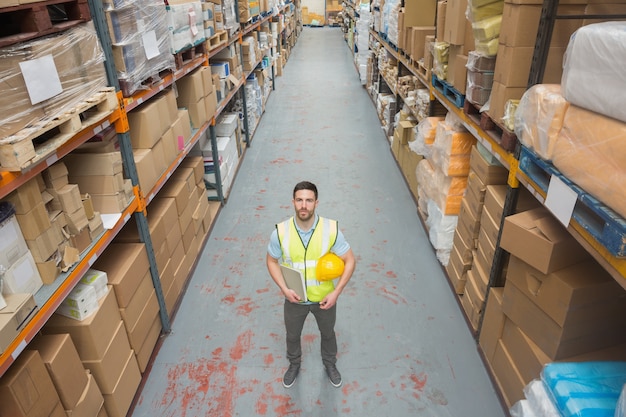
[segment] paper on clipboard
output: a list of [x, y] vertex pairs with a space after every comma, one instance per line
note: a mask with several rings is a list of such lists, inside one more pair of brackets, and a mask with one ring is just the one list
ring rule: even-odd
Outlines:
[[307, 302], [308, 300], [306, 293], [306, 288], [304, 278], [301, 272], [298, 270], [284, 265], [280, 265], [281, 271], [283, 276], [285, 280], [286, 285], [291, 289], [295, 291], [300, 297], [301, 301]]

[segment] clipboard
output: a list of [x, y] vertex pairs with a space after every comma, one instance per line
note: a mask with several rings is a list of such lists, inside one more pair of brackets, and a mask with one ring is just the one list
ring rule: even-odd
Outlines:
[[281, 271], [286, 284], [289, 288], [295, 291], [300, 297], [302, 302], [309, 302], [306, 294], [306, 288], [304, 278], [302, 274], [299, 270], [284, 265], [280, 265]]

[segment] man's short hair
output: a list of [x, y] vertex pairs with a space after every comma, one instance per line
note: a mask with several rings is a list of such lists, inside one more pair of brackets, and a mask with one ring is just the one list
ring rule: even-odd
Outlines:
[[318, 197], [318, 191], [316, 185], [308, 181], [301, 181], [295, 185], [293, 192], [293, 196], [295, 199], [295, 195], [297, 191], [302, 190], [309, 190], [314, 192], [315, 198], [317, 201]]

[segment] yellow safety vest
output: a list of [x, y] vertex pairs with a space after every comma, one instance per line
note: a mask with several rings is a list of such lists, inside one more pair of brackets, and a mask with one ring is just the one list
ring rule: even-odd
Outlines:
[[337, 221], [325, 218], [319, 217], [307, 246], [305, 247], [299, 235], [296, 227], [294, 217], [276, 225], [279, 240], [283, 255], [282, 260], [282, 264], [300, 270], [303, 274], [305, 278], [307, 297], [311, 302], [319, 302], [328, 294], [334, 290], [334, 285], [333, 281], [329, 281], [321, 282], [316, 280], [315, 270], [318, 259], [323, 255], [327, 253], [334, 244], [336, 240], [338, 232], [338, 226]]

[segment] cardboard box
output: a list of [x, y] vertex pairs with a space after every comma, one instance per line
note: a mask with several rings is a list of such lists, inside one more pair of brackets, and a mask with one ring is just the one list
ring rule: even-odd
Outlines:
[[443, 41], [445, 32], [445, 25], [447, 6], [447, 1], [437, 1], [436, 20], [436, 25], [435, 23], [436, 31], [436, 39], [439, 41]]
[[591, 304], [607, 304], [621, 302], [622, 290], [620, 285], [594, 260], [587, 260], [555, 271], [549, 274], [542, 273], [515, 256], [511, 256], [507, 273], [507, 280], [515, 283], [516, 287], [561, 326], [565, 325], [567, 318], [575, 311]]
[[173, 181], [170, 179], [162, 188], [157, 195], [160, 198], [165, 197], [169, 197], [174, 198], [178, 215], [182, 214], [185, 209], [190, 198], [191, 193], [186, 181]]
[[141, 382], [141, 377], [135, 357], [134, 352], [131, 351], [127, 359], [124, 369], [111, 393], [103, 394], [105, 407], [109, 417], [125, 417], [129, 409], [140, 382]]
[[204, 97], [206, 113], [207, 120], [210, 122], [215, 115], [217, 111], [217, 105], [218, 105], [216, 96], [215, 92], [211, 92], [211, 93]]
[[486, 159], [475, 145], [472, 149], [470, 156], [470, 165], [471, 169], [484, 185], [497, 184], [506, 184], [508, 177], [508, 170], [500, 164]]
[[29, 251], [13, 264], [4, 272], [3, 281], [3, 294], [27, 293], [34, 294], [43, 286], [43, 284], [33, 257], [31, 253]]
[[456, 294], [462, 295], [464, 292], [466, 283], [467, 275], [467, 271], [463, 272], [456, 269], [456, 263], [449, 262], [445, 269], [446, 269], [447, 274], [450, 284], [454, 290]]
[[149, 268], [148, 257], [144, 243], [114, 243], [109, 245], [93, 266], [96, 269], [106, 271], [109, 282], [113, 287], [118, 306], [121, 308], [127, 307], [131, 299]]
[[[25, 214], [17, 214], [15, 215], [21, 231], [20, 235], [15, 237], [18, 239], [23, 236], [22, 240], [24, 239], [29, 240], [33, 240], [51, 226], [50, 220], [43, 201], [33, 207], [30, 211]], [[12, 236], [8, 236], [9, 242], [13, 240]], [[9, 227], [5, 231], [8, 232], [13, 228]], [[0, 228], [0, 234], [2, 232]]]
[[83, 360], [84, 367], [90, 371], [94, 377], [100, 389], [103, 394], [108, 394], [113, 392], [126, 364], [128, 355], [133, 350], [131, 350], [127, 335], [123, 322], [120, 319], [115, 325], [115, 331], [113, 336], [111, 337], [101, 358], [90, 360]]
[[437, 10], [437, 4], [431, 1], [421, 0], [414, 0], [416, 1], [406, 2], [404, 9], [404, 27], [417, 26], [434, 26], [435, 22], [435, 14]]
[[119, 192], [112, 194], [92, 194], [91, 196], [94, 208], [97, 212], [105, 214], [120, 213], [124, 211], [129, 204], [129, 200], [125, 192]]
[[90, 268], [83, 276], [79, 282], [80, 284], [89, 286], [93, 287], [96, 293], [97, 300], [101, 300], [108, 292], [108, 278], [106, 272]]
[[41, 263], [48, 261], [49, 259], [58, 249], [59, 244], [63, 242], [64, 239], [58, 226], [53, 225], [40, 235], [33, 240], [28, 240], [26, 243], [28, 246], [35, 261]]
[[114, 175], [98, 175], [88, 176], [74, 175], [70, 176], [70, 183], [77, 184], [81, 192], [91, 194], [114, 194], [123, 191], [124, 181], [123, 173], [120, 172]]
[[[190, 116], [189, 118], [189, 112], [185, 109], [178, 109], [178, 115], [177, 122], [178, 120], [182, 129], [182, 136], [184, 139], [184, 143], [187, 144], [190, 140], [192, 136]], [[183, 150], [183, 147], [179, 147], [179, 149]], [[177, 133], [176, 129], [174, 133]]]
[[456, 90], [462, 94], [466, 94], [467, 78], [467, 70], [466, 66], [468, 61], [468, 56], [464, 54], [455, 54], [453, 58], [451, 55], [448, 65], [448, 80]]
[[[542, 6], [538, 4], [531, 5], [527, 4], [513, 4], [505, 1], [503, 12], [501, 29], [499, 39], [500, 44], [513, 47], [534, 47], [540, 20]], [[567, 47], [571, 36], [584, 22], [580, 19], [557, 19], [554, 23], [550, 46], [553, 47]], [[557, 10], [558, 15], [580, 15], [584, 14], [585, 5], [560, 5]]]
[[86, 227], [77, 233], [70, 235], [70, 245], [79, 251], [77, 253], [81, 253], [88, 248], [91, 243], [91, 238], [89, 229], [90, 228]]
[[89, 222], [87, 218], [86, 212], [82, 206], [73, 213], [63, 212], [66, 219], [67, 227], [71, 235], [77, 235], [88, 226]]
[[501, 340], [499, 340], [495, 350], [492, 364], [492, 368], [506, 405], [509, 408], [518, 401], [524, 398], [523, 388], [526, 385], [518, 369], [513, 362], [509, 354]]
[[93, 202], [90, 195], [88, 194], [81, 194], [81, 199], [85, 214], [88, 220], [92, 220], [95, 215], [95, 211], [93, 206]]
[[506, 318], [502, 310], [503, 287], [491, 287], [489, 291], [479, 338], [479, 344], [488, 362], [492, 363], [498, 341], [502, 335]]
[[123, 164], [120, 152], [110, 152], [106, 153], [82, 154], [76, 153], [72, 153], [64, 157], [64, 161], [68, 168], [70, 177], [71, 176], [114, 175], [123, 172]]
[[468, 243], [472, 240], [477, 239], [480, 229], [480, 217], [477, 218], [473, 212], [469, 207], [469, 205], [466, 199], [462, 199], [461, 208], [458, 219], [457, 225], [457, 229], [462, 236], [467, 236], [471, 238], [466, 242]]
[[65, 164], [61, 161], [56, 163], [52, 165], [42, 172], [42, 177], [47, 188], [58, 189], [68, 184], [68, 170]]
[[97, 360], [103, 357], [108, 345], [116, 330], [118, 323], [121, 319], [115, 298], [111, 290], [99, 303], [100, 308], [95, 313], [83, 320], [79, 321], [66, 317], [54, 313], [41, 331], [45, 334], [69, 333], [71, 336], [77, 350], [82, 361], [91, 360]]
[[162, 175], [167, 169], [170, 163], [166, 163], [166, 159], [163, 142], [160, 138], [151, 150], [154, 162], [154, 170], [158, 182]]
[[159, 313], [159, 307], [155, 291], [153, 290], [150, 295], [133, 327], [125, 326], [131, 347], [135, 352], [139, 351], [152, 326], [155, 317], [157, 317]]
[[79, 402], [83, 393], [83, 389], [88, 383], [88, 377], [82, 364], [79, 356], [69, 334], [59, 334], [55, 335], [38, 335], [28, 346], [28, 350], [37, 350], [40, 355], [53, 382], [64, 408], [67, 410], [73, 410]]
[[196, 129], [200, 129], [208, 120], [208, 114], [205, 103], [205, 97], [201, 97], [197, 102], [190, 102], [185, 106], [188, 110], [191, 123], [192, 127]]
[[25, 214], [32, 210], [37, 205], [41, 203], [42, 199], [36, 179], [34, 178], [25, 183], [5, 197], [4, 200], [8, 201], [13, 204], [16, 214]]
[[515, 365], [526, 384], [536, 378], [540, 378], [541, 372], [545, 364], [552, 362], [548, 356], [526, 335], [508, 318], [505, 320], [502, 332], [501, 341], [509, 353], [512, 361]]
[[72, 409], [66, 409], [67, 417], [95, 416], [103, 405], [104, 404], [104, 400], [96, 381], [94, 377], [89, 373], [87, 384], [84, 389], [77, 405]]
[[143, 310], [149, 299], [154, 292], [150, 271], [148, 270], [142, 278], [138, 288], [129, 303], [127, 307], [120, 308], [120, 314], [126, 328], [128, 329], [132, 329], [139, 319]]
[[513, 281], [507, 281], [504, 288], [503, 301], [503, 312], [552, 360], [562, 359], [622, 343], [626, 340], [626, 335], [623, 331], [626, 321], [626, 316], [624, 312], [624, 303], [597, 303], [575, 310], [571, 310], [563, 326], [561, 326], [522, 292]]
[[504, 115], [505, 105], [508, 100], [520, 100], [526, 90], [526, 87], [510, 87], [496, 81], [493, 82], [490, 100], [490, 108], [488, 111], [489, 116], [497, 123], [502, 123], [502, 119]]
[[[206, 94], [205, 90], [206, 78], [208, 78], [204, 74], [208, 69], [204, 71], [197, 70], [190, 73], [178, 80], [176, 82], [178, 93], [177, 103], [179, 107], [188, 107], [190, 103], [195, 103], [202, 99]], [[211, 83], [211, 89], [212, 87], [212, 81]]]
[[2, 295], [7, 306], [0, 310], [0, 352], [3, 352], [13, 341], [17, 337], [19, 333], [30, 320], [38, 309], [32, 294], [27, 294], [22, 293], [18, 294], [8, 294]]
[[133, 150], [133, 154], [141, 187], [147, 191], [151, 191], [154, 186], [155, 186], [160, 174], [157, 173], [157, 169], [152, 149], [137, 149]]
[[187, 156], [181, 161], [180, 168], [192, 168], [194, 171], [194, 180], [197, 185], [203, 184], [204, 178], [204, 162], [202, 157], [198, 156]]
[[153, 351], [160, 336], [162, 327], [160, 317], [161, 316], [157, 315], [154, 320], [144, 341], [140, 349], [136, 354], [137, 361], [140, 372], [143, 373], [146, 369]]
[[0, 401], [4, 415], [14, 417], [48, 417], [53, 413], [55, 408], [60, 401], [54, 385], [38, 352], [33, 350], [24, 350], [0, 380]]
[[581, 261], [588, 258], [589, 254], [545, 208], [540, 207], [506, 217], [500, 243], [501, 247], [522, 260], [545, 274]]
[[410, 53], [411, 57], [415, 62], [423, 58], [427, 50], [425, 50], [425, 42], [427, 37], [435, 34], [435, 26], [417, 26], [411, 28], [411, 34], [412, 38], [411, 43], [411, 49]]
[[151, 101], [128, 113], [128, 119], [130, 127], [130, 132], [131, 142], [133, 149], [151, 149], [164, 132], [161, 127], [159, 108], [158, 101]]
[[[507, 87], [521, 87], [526, 88], [530, 71], [534, 47], [510, 47], [501, 44], [498, 48], [496, 59], [496, 65], [493, 78], [495, 83], [497, 82]], [[554, 83], [559, 84], [561, 80], [563, 63], [563, 59], [566, 47], [551, 47], [549, 50], [542, 83]]]
[[173, 254], [174, 250], [178, 244], [182, 236], [182, 232], [179, 225], [178, 221], [174, 221], [176, 222], [170, 224], [170, 228], [167, 234], [167, 238], [166, 238], [170, 254]]
[[465, 41], [466, 16], [465, 15], [468, 3], [467, 0], [447, 0], [446, 14], [444, 28], [443, 41], [450, 43], [452, 45], [463, 45]]

